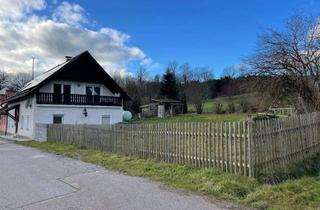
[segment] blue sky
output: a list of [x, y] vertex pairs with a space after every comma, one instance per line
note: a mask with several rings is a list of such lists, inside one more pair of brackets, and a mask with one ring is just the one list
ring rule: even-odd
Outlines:
[[269, 27], [273, 27], [280, 28], [284, 26], [284, 21], [297, 12], [302, 12], [314, 15], [319, 15], [320, 7], [320, 1], [306, 0], [263, 0], [226, 0], [222, 1], [210, 0], [144, 0], [127, 0], [107, 1], [81, 0], [76, 2], [83, 6], [99, 27], [104, 25], [114, 28], [130, 35], [131, 39], [130, 43], [142, 49], [150, 57], [156, 62], [160, 64], [158, 68], [154, 69], [152, 73], [161, 71], [169, 61], [188, 62], [193, 66], [209, 66], [213, 68], [217, 77], [223, 68], [240, 63], [242, 58], [254, 50], [257, 35], [260, 31]]
[[140, 64], [148, 67], [150, 77], [163, 72], [168, 62], [175, 61], [181, 64], [187, 62], [193, 67], [209, 67], [213, 69], [215, 77], [219, 77], [224, 68], [240, 64], [243, 58], [254, 51], [258, 33], [270, 27], [281, 29], [288, 18], [297, 13], [302, 13], [315, 16], [320, 15], [320, 0], [220, 0], [78, 0], [2, 0], [0, 8], [0, 57], [1, 69], [14, 72], [21, 71], [29, 72], [32, 64], [32, 57], [36, 58], [36, 69], [39, 73], [62, 61], [65, 55], [75, 55], [84, 50], [89, 50], [98, 61], [109, 73], [124, 75], [130, 72], [135, 72]]

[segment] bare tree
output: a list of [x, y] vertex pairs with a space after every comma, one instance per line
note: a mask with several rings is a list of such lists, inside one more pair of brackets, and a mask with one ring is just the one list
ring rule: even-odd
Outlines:
[[145, 67], [141, 67], [137, 70], [136, 74], [137, 80], [140, 84], [141, 83], [145, 82], [148, 78], [148, 72], [146, 68]]
[[168, 63], [166, 70], [168, 70], [174, 73], [175, 75], [177, 73], [178, 67], [179, 66], [178, 62], [174, 61], [172, 61]]
[[210, 80], [211, 78], [212, 80], [214, 76], [213, 75], [213, 70], [211, 68], [207, 67], [197, 67], [199, 68], [195, 68], [194, 73], [194, 79], [199, 81], [200, 82], [206, 82]]
[[193, 77], [194, 75], [192, 71], [191, 66], [187, 63], [183, 63], [185, 64], [180, 65], [179, 70], [179, 75], [180, 75], [179, 77], [180, 81], [184, 84], [188, 84], [192, 79], [193, 81]]
[[203, 103], [206, 98], [206, 90], [205, 86], [201, 83], [197, 81], [192, 81], [188, 87], [186, 91], [188, 100], [195, 108], [197, 113], [200, 114], [203, 112]]
[[22, 73], [17, 73], [11, 76], [11, 78], [9, 82], [8, 83], [8, 88], [12, 90], [17, 91], [24, 87], [26, 84], [32, 80], [31, 75], [26, 73], [20, 72]]
[[243, 76], [246, 76], [248, 73], [248, 69], [249, 67], [243, 63], [239, 63], [241, 64], [238, 64], [224, 68], [222, 73], [222, 77], [226, 77], [235, 78]]
[[9, 78], [9, 74], [4, 71], [0, 71], [0, 90], [7, 86]]
[[[289, 88], [296, 98], [301, 98], [308, 106], [309, 111], [312, 110], [320, 110], [320, 30], [319, 19], [313, 18], [309, 18], [299, 15], [293, 17], [287, 22], [286, 29], [287, 30], [281, 31], [271, 29], [264, 33], [259, 38], [258, 47], [256, 52], [252, 57], [248, 59], [248, 63], [252, 66], [253, 73], [267, 80], [264, 81], [270, 81], [270, 77], [274, 81], [278, 81], [287, 86], [282, 88]], [[271, 89], [274, 87], [269, 85], [264, 86]]]
[[195, 79], [198, 81], [198, 89], [201, 89], [201, 98], [206, 99], [208, 99], [211, 95], [211, 91], [209, 81], [213, 79], [213, 70], [208, 67], [199, 67], [194, 70]]

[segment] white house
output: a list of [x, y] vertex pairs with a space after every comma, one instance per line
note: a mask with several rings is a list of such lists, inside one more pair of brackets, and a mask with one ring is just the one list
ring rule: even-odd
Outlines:
[[34, 138], [37, 123], [46, 124], [56, 123], [63, 124], [113, 124], [122, 122], [123, 102], [131, 99], [123, 90], [107, 73], [87, 51], [65, 61], [65, 62], [47, 71], [30, 82], [14, 96], [9, 98], [3, 112], [7, 113], [9, 117], [7, 125], [7, 133], [14, 134], [20, 136]]

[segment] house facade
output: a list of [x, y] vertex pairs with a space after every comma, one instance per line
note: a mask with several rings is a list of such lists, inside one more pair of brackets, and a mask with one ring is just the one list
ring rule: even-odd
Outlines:
[[68, 60], [44, 73], [30, 82], [14, 96], [7, 99], [7, 103], [4, 109], [8, 113], [7, 133], [25, 137], [35, 138], [36, 128], [36, 124], [50, 124], [54, 123], [61, 124], [113, 124], [122, 122], [123, 104], [125, 100], [131, 100], [128, 96], [87, 51]]

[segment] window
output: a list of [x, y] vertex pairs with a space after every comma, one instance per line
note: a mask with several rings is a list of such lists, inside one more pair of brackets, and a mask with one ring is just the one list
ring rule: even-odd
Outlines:
[[53, 115], [53, 124], [62, 124], [63, 119], [63, 115]]
[[94, 95], [99, 96], [100, 94], [100, 87], [96, 86], [86, 86], [86, 95]]
[[99, 96], [100, 96], [100, 87], [94, 87], [94, 95]]
[[101, 124], [106, 125], [112, 124], [111, 123], [111, 115], [102, 115], [102, 119]]
[[22, 129], [23, 131], [24, 127], [24, 116], [23, 115], [21, 116], [20, 129]]
[[53, 92], [56, 94], [61, 94], [62, 92], [62, 85], [60, 84], [54, 84], [54, 87]]
[[92, 95], [93, 91], [92, 92], [92, 87], [90, 86], [86, 86], [86, 95]]

